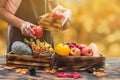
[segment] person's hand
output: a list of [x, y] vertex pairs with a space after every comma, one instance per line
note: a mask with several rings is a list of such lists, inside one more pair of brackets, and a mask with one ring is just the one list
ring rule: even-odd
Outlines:
[[19, 26], [22, 34], [25, 36], [34, 38], [35, 39], [37, 38], [33, 35], [36, 33], [32, 30], [32, 26], [37, 26], [29, 22], [22, 22]]
[[71, 16], [72, 14], [70, 9], [67, 9], [59, 5], [55, 7], [52, 11], [53, 12], [59, 11], [62, 12], [62, 13], [64, 17], [62, 21], [63, 21], [62, 24], [62, 26], [63, 30], [67, 29], [69, 27], [71, 19]]
[[62, 23], [63, 29], [63, 30], [67, 29], [70, 25], [71, 17], [71, 12], [68, 8], [67, 10], [63, 12], [63, 14], [64, 18]]

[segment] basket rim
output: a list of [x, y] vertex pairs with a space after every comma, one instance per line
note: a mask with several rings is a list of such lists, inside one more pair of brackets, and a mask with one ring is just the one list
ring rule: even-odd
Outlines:
[[[12, 55], [11, 56], [13, 55], [16, 56], [24, 56], [29, 57], [33, 57], [33, 55], [21, 55], [13, 54], [13, 52], [11, 51], [7, 53], [6, 56]], [[40, 56], [42, 57], [53, 58], [55, 54], [55, 52], [50, 55], [52, 56]], [[40, 58], [39, 56], [38, 58]]]

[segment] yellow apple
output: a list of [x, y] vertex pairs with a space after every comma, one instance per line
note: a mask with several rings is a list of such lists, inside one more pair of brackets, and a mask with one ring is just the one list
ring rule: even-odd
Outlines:
[[55, 49], [57, 54], [61, 56], [68, 56], [70, 52], [70, 49], [68, 45], [61, 43], [59, 43], [56, 47]]

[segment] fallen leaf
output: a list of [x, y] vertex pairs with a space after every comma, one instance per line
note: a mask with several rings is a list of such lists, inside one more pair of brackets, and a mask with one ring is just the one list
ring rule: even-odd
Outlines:
[[51, 69], [49, 73], [54, 74], [58, 71], [54, 69], [52, 69], [52, 71]]
[[4, 68], [0, 68], [0, 70], [4, 70]]
[[11, 70], [18, 68], [19, 67], [13, 66], [5, 66], [4, 69]]
[[45, 70], [45, 73], [49, 73], [51, 71], [49, 70]]
[[28, 71], [22, 71], [19, 73], [24, 74], [28, 73], [26, 72]]
[[19, 73], [21, 70], [22, 69], [16, 69], [16, 73]]
[[28, 69], [24, 69], [18, 68], [20, 69], [16, 69], [16, 73], [26, 74], [28, 71]]
[[54, 74], [56, 74], [57, 70], [54, 69], [50, 70], [48, 69], [44, 71], [47, 73]]
[[101, 77], [106, 76], [106, 73], [102, 72], [94, 72], [93, 74], [96, 76]]
[[58, 72], [57, 75], [58, 77], [65, 78], [74, 78], [74, 80], [80, 78], [81, 78], [81, 74], [80, 74], [77, 72], [70, 73], [66, 72]]

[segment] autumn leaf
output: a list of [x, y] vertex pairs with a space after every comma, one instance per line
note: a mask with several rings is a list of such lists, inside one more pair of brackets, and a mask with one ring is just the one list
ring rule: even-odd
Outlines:
[[19, 68], [16, 66], [5, 66], [4, 69], [11, 70]]
[[16, 73], [25, 74], [28, 72], [28, 69], [24, 69], [23, 67], [23, 69], [19, 68], [20, 69], [16, 69]]
[[93, 73], [95, 76], [102, 77], [106, 76], [106, 73], [102, 72], [95, 72]]

